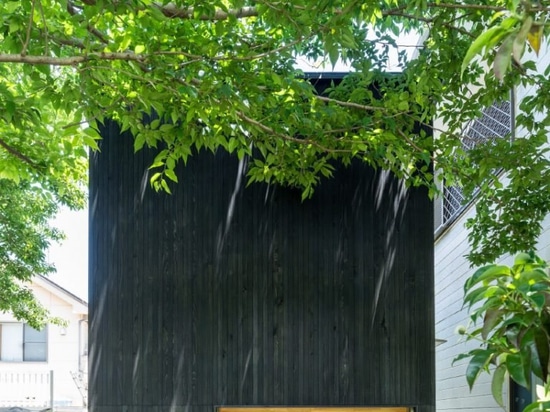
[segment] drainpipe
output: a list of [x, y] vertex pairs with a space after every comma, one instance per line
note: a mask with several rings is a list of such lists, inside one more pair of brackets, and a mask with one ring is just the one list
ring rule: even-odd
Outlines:
[[[84, 318], [79, 320], [78, 335], [78, 369], [79, 373], [83, 373], [82, 366], [82, 356], [84, 355], [82, 342], [83, 338], [83, 323], [88, 323], [87, 319], [84, 319]], [[86, 355], [87, 353], [87, 348], [86, 350]], [[87, 329], [87, 324], [86, 326]]]

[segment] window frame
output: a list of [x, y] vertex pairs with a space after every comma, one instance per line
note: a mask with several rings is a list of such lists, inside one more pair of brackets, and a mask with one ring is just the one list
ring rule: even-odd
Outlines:
[[[49, 347], [49, 340], [48, 325], [45, 325], [42, 330], [36, 330], [26, 323], [13, 321], [4, 321], [0, 323], [0, 363], [9, 363], [13, 364], [20, 363], [48, 363]], [[7, 324], [14, 325], [21, 325], [21, 342], [18, 346], [17, 350], [20, 351], [20, 357], [16, 360], [2, 359], [2, 326]], [[34, 344], [42, 345], [41, 350], [44, 355], [39, 357], [31, 356], [28, 352], [28, 345], [36, 345]], [[36, 334], [34, 337], [28, 333], [29, 328], [38, 333], [38, 338], [42, 337], [42, 340], [37, 340]]]

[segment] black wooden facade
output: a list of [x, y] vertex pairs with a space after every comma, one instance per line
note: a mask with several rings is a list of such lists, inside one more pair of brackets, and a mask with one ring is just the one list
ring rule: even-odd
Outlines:
[[145, 151], [133, 155], [132, 138], [110, 123], [102, 131], [101, 152], [92, 155], [90, 177], [90, 351], [89, 401], [91, 412], [148, 411], [212, 412], [219, 405], [378, 405], [413, 406], [420, 412], [434, 412], [433, 224], [431, 203], [424, 189], [407, 190], [386, 172], [374, 171], [360, 164], [340, 168], [333, 179], [322, 182], [311, 200], [300, 201], [300, 191], [254, 183], [246, 188], [245, 163], [225, 153], [204, 152], [191, 157], [171, 195], [153, 193], [146, 172], [152, 156]]

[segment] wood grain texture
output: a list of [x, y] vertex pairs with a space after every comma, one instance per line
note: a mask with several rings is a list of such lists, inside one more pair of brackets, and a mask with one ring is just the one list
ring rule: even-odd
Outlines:
[[338, 170], [332, 180], [323, 181], [312, 199], [302, 202], [298, 190], [257, 184], [247, 186], [237, 159], [224, 153], [201, 153], [190, 158], [186, 167], [178, 170], [180, 181], [171, 195], [152, 192], [147, 181], [147, 168], [155, 152], [133, 153], [131, 136], [120, 133], [116, 124], [108, 122], [102, 130], [101, 152], [92, 154], [90, 176], [90, 412], [105, 412], [109, 410], [211, 412], [219, 405], [253, 405], [415, 407], [417, 412], [434, 412], [433, 231], [431, 204], [424, 189], [407, 189], [388, 174], [356, 164]]

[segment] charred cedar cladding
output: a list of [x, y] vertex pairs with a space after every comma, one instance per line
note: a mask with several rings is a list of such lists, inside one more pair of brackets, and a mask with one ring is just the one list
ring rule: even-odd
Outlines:
[[89, 410], [93, 412], [146, 411], [212, 412], [217, 405], [411, 406], [419, 412], [435, 411], [434, 358], [433, 232], [432, 205], [424, 188], [407, 188], [388, 172], [374, 170], [359, 162], [337, 169], [333, 178], [321, 182], [312, 199], [301, 202], [299, 191], [265, 184], [246, 185], [246, 162], [224, 152], [202, 152], [191, 157], [186, 166], [179, 169], [180, 183], [173, 187], [173, 194], [155, 193], [148, 185], [148, 167], [156, 153], [146, 150], [133, 154], [133, 138], [112, 121], [101, 128], [100, 151], [92, 154], [90, 164], [90, 336]]

